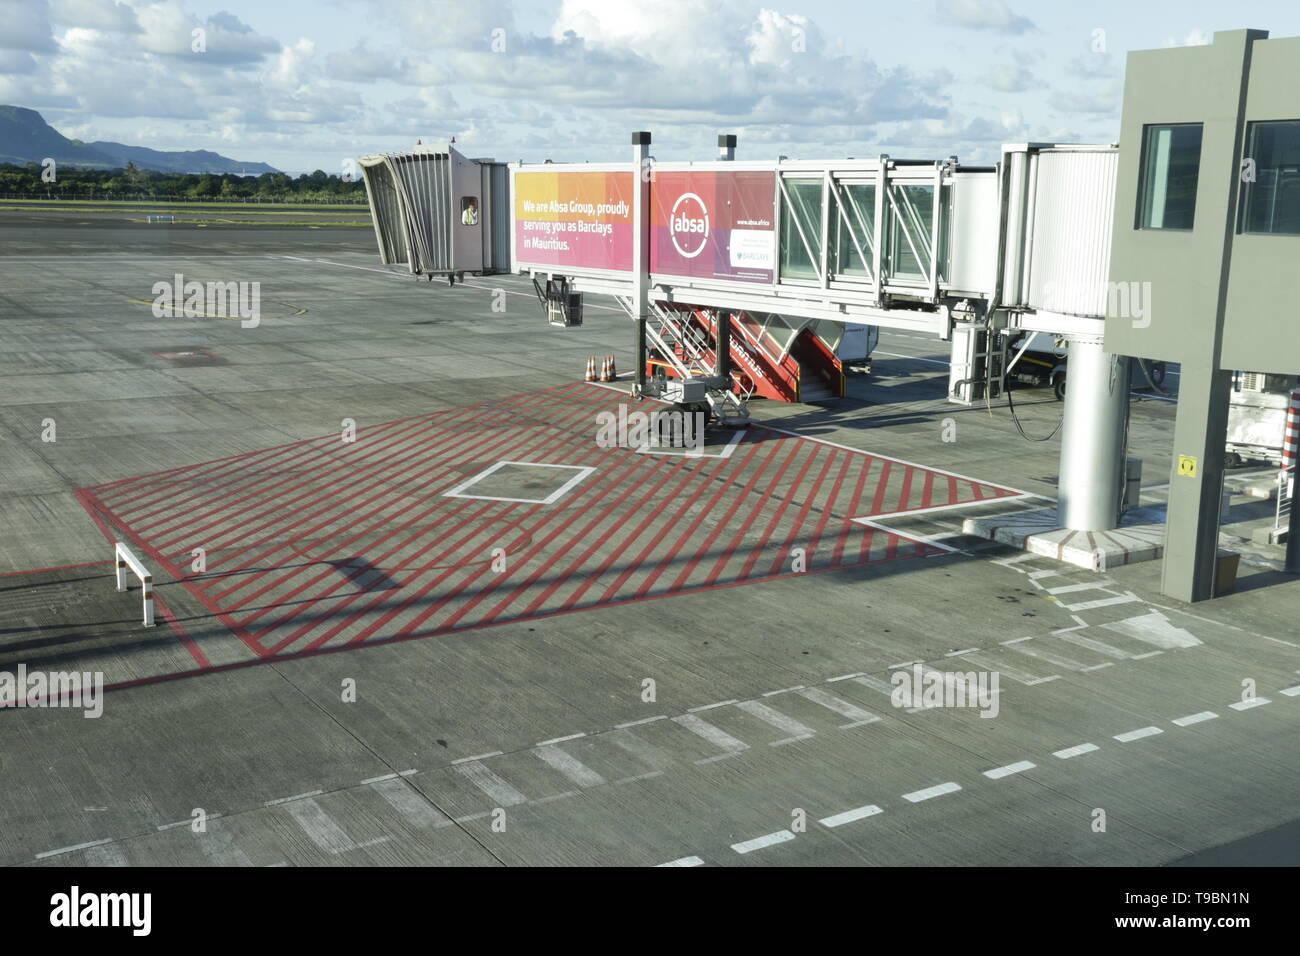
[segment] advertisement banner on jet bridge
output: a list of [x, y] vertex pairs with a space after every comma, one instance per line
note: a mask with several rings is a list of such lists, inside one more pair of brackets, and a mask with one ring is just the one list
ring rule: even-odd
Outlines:
[[748, 171], [657, 171], [652, 187], [651, 273], [702, 278], [717, 278], [768, 283], [772, 282], [776, 251], [774, 226], [775, 172]]
[[630, 271], [632, 266], [633, 172], [567, 171], [543, 172], [517, 172], [514, 183], [515, 253], [517, 266], [560, 267], [556, 269]]

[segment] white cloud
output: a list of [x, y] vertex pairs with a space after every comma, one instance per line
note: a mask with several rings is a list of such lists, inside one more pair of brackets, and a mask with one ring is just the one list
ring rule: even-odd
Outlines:
[[988, 85], [1000, 92], [1022, 92], [1032, 88], [1038, 83], [1032, 72], [1022, 66], [1014, 64], [998, 64], [992, 67], [987, 77]]
[[1023, 33], [1036, 28], [1033, 22], [1026, 18], [1015, 14], [1003, 0], [937, 0], [936, 9], [940, 16], [950, 18], [962, 27], [1014, 34]]

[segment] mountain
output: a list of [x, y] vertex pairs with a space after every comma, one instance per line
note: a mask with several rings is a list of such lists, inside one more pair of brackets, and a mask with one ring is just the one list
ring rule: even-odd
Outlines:
[[113, 167], [112, 161], [93, 147], [79, 141], [68, 139], [48, 125], [38, 112], [28, 109], [8, 105], [0, 107], [0, 162], [14, 163], [41, 162], [48, 156], [63, 164], [99, 167]]
[[97, 141], [89, 144], [91, 148], [109, 157], [115, 166], [124, 166], [130, 162], [143, 169], [180, 173], [234, 173], [252, 175], [280, 171], [269, 165], [258, 162], [240, 162], [207, 150], [185, 151], [160, 151], [144, 147], [130, 146], [113, 142]]
[[253, 175], [280, 171], [264, 163], [237, 161], [207, 150], [187, 151], [162, 151], [110, 142], [85, 143], [65, 137], [47, 123], [37, 111], [20, 107], [0, 105], [0, 163], [41, 163], [47, 156], [64, 165], [97, 168], [122, 168], [129, 162], [142, 169], [176, 173], [227, 173]]

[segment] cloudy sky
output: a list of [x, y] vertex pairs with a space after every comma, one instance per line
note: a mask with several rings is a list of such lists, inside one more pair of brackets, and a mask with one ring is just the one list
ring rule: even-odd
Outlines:
[[1293, 0], [1099, 0], [1075, 4], [1057, 0], [450, 0], [0, 0], [0, 103], [35, 108], [67, 136], [168, 149], [208, 148], [238, 159], [267, 162], [287, 171], [340, 171], [348, 157], [454, 136], [471, 155], [540, 161], [624, 159], [631, 129], [651, 129], [659, 159], [712, 158], [718, 132], [737, 132], [741, 158], [866, 156], [882, 152], [919, 159], [955, 154], [970, 162], [992, 161], [1000, 143], [1030, 140], [1105, 142], [1116, 138], [1126, 51], [1209, 41], [1214, 31], [1256, 26], [1278, 36], [1300, 35], [1300, 4]]

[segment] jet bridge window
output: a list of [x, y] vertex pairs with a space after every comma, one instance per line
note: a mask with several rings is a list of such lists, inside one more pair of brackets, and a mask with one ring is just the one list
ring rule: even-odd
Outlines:
[[1248, 233], [1300, 236], [1300, 121], [1269, 121], [1248, 123], [1247, 144], [1243, 169], [1244, 199], [1242, 205], [1242, 231]]
[[820, 280], [823, 233], [822, 212], [822, 179], [798, 179], [784, 178], [779, 180], [781, 192], [780, 257], [780, 275], [782, 279], [790, 278]]
[[466, 196], [461, 198], [461, 221], [462, 225], [475, 226], [479, 224], [479, 205], [478, 198], [474, 196]]
[[889, 276], [909, 280], [928, 279], [933, 252], [932, 245], [933, 227], [934, 185], [892, 185], [890, 189]]
[[830, 270], [833, 276], [871, 279], [874, 259], [875, 227], [876, 212], [875, 207], [876, 185], [870, 184], [836, 183], [830, 202], [830, 210], [834, 239], [830, 252]]
[[1202, 136], [1202, 124], [1149, 125], [1144, 128], [1139, 203], [1138, 229], [1158, 229], [1191, 230], [1193, 226]]

